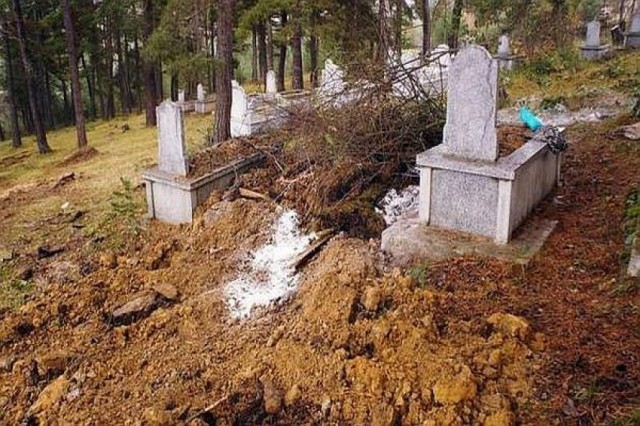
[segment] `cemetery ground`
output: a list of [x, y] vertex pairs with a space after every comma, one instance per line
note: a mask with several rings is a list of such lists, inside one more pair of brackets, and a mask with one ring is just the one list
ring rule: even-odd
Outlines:
[[[240, 322], [230, 317], [221, 287], [235, 277], [240, 256], [263, 243], [278, 212], [276, 202], [216, 194], [200, 209], [193, 226], [172, 227], [144, 220], [144, 189], [139, 186], [139, 172], [155, 160], [155, 131], [142, 128], [142, 117], [121, 121], [97, 124], [88, 134], [96, 153], [65, 161], [73, 152], [74, 129], [50, 133], [54, 156], [39, 157], [31, 145], [14, 153], [7, 145], [0, 147], [0, 277], [0, 423], [40, 422], [44, 424], [233, 424], [261, 423], [440, 424], [638, 424], [640, 417], [640, 287], [637, 279], [624, 278], [623, 263], [626, 253], [624, 221], [630, 195], [640, 187], [640, 145], [613, 133], [618, 126], [638, 121], [624, 116], [570, 127], [562, 186], [537, 209], [536, 216], [559, 221], [546, 244], [529, 265], [521, 266], [486, 258], [458, 258], [430, 264], [417, 260], [406, 268], [396, 269], [380, 251], [377, 239], [338, 234], [302, 269], [299, 290], [289, 300]], [[638, 75], [640, 55], [634, 54], [579, 69], [539, 74], [538, 82], [520, 74], [510, 77], [510, 101], [533, 95], [541, 102], [576, 102], [575, 108], [616, 101]], [[186, 119], [190, 147], [204, 135], [212, 117]], [[260, 182], [268, 168], [252, 172], [242, 182], [267, 194]], [[113, 315], [126, 302], [133, 315]]]

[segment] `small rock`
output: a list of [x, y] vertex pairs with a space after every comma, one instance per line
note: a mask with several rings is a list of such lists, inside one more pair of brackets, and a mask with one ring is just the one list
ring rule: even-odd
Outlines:
[[132, 300], [114, 310], [111, 315], [111, 318], [114, 325], [128, 325], [138, 320], [147, 316], [159, 306], [158, 294], [154, 292], [146, 292], [136, 297]]
[[487, 318], [488, 323], [494, 326], [494, 328], [505, 335], [512, 337], [516, 337], [525, 341], [529, 333], [529, 325], [527, 321], [520, 317], [510, 314], [496, 313]]
[[33, 415], [47, 411], [53, 407], [65, 396], [70, 385], [70, 382], [64, 376], [60, 376], [45, 387], [29, 410], [29, 412]]
[[16, 360], [15, 356], [11, 355], [1, 358], [0, 359], [0, 372], [11, 372], [13, 368], [14, 362], [15, 364]]
[[23, 281], [28, 281], [33, 278], [34, 274], [34, 269], [32, 265], [26, 265], [19, 267], [16, 272], [16, 274], [17, 278]]
[[64, 247], [51, 247], [47, 245], [44, 245], [37, 248], [37, 256], [40, 260], [54, 256], [64, 251]]
[[15, 254], [13, 250], [0, 250], [0, 263], [13, 260], [15, 256]]
[[153, 286], [152, 289], [160, 295], [166, 299], [170, 301], [174, 301], [178, 299], [179, 293], [177, 289], [173, 285], [166, 283], [160, 283]]
[[281, 411], [282, 407], [283, 398], [281, 392], [269, 381], [264, 381], [263, 384], [264, 390], [263, 399], [266, 412], [270, 414], [276, 414]]
[[54, 377], [63, 374], [69, 365], [75, 358], [75, 354], [64, 350], [61, 351], [50, 353], [41, 357], [36, 358], [38, 369], [38, 374], [43, 377]]
[[142, 425], [149, 426], [166, 426], [175, 424], [173, 419], [171, 413], [159, 408], [155, 407], [150, 407], [145, 410], [142, 417], [141, 421]]
[[382, 298], [382, 293], [380, 289], [376, 287], [368, 287], [365, 291], [361, 299], [361, 303], [367, 311], [374, 312], [378, 310], [382, 302], [383, 296]]
[[285, 406], [289, 407], [294, 405], [301, 399], [302, 393], [298, 385], [296, 384], [291, 387], [287, 392], [284, 399]]
[[328, 417], [330, 413], [332, 403], [330, 398], [329, 397], [325, 395], [322, 400], [321, 405], [321, 412], [324, 417]]
[[474, 380], [471, 370], [466, 365], [462, 365], [458, 374], [454, 376], [445, 376], [437, 381], [433, 389], [433, 393], [435, 401], [442, 404], [449, 405], [457, 404], [462, 401], [473, 399], [477, 392], [477, 386]]
[[118, 265], [118, 261], [116, 256], [115, 253], [109, 251], [109, 252], [102, 253], [100, 256], [100, 264], [104, 267], [109, 269], [113, 269], [117, 267]]
[[486, 419], [484, 423], [485, 426], [511, 426], [515, 424], [515, 418], [514, 414], [510, 411], [502, 410], [490, 415]]
[[80, 279], [80, 268], [78, 264], [70, 261], [55, 261], [48, 266], [47, 273], [48, 281], [57, 284], [66, 284], [74, 282]]

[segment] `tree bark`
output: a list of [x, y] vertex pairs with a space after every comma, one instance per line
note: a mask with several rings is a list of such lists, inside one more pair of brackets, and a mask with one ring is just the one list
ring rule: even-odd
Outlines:
[[310, 83], [311, 87], [315, 88], [319, 86], [318, 72], [319, 74], [318, 65], [318, 57], [319, 43], [318, 39], [315, 35], [311, 35], [309, 39], [309, 43], [310, 65], [311, 68], [310, 73]]
[[231, 134], [230, 124], [231, 116], [232, 92], [232, 87], [231, 83], [233, 71], [233, 20], [235, 0], [218, 0], [217, 10], [218, 22], [217, 56], [216, 77], [216, 93], [215, 129], [212, 143], [219, 143], [230, 138]]
[[77, 132], [77, 138], [78, 148], [81, 149], [87, 146], [87, 139], [85, 127], [84, 112], [84, 108], [81, 90], [80, 78], [78, 68], [77, 48], [75, 38], [75, 34], [72, 16], [70, 7], [69, 0], [62, 0], [67, 49], [69, 61], [69, 67], [71, 79], [73, 103], [75, 114], [75, 124]]
[[394, 46], [396, 55], [399, 61], [402, 54], [402, 36], [403, 18], [404, 0], [396, 0], [395, 10], [396, 14], [395, 17], [395, 27]]
[[266, 22], [266, 67], [268, 71], [274, 69], [274, 62], [273, 41], [273, 31], [271, 22], [271, 18], [268, 18]]
[[301, 17], [301, 11], [300, 0], [296, 0], [295, 5], [295, 13], [293, 23], [293, 33], [291, 41], [292, 47], [292, 88], [295, 90], [304, 90], [303, 68], [302, 47], [302, 30], [300, 21]]
[[449, 37], [449, 45], [451, 49], [458, 49], [459, 37], [460, 26], [463, 7], [463, 0], [455, 0], [453, 9], [452, 14], [452, 18], [451, 33]]
[[431, 48], [431, 18], [430, 11], [429, 0], [422, 0], [422, 49], [421, 53], [423, 62], [427, 61]]
[[15, 148], [22, 146], [21, 134], [20, 131], [18, 114], [15, 97], [13, 69], [13, 63], [9, 39], [7, 34], [8, 30], [8, 25], [6, 21], [3, 26], [2, 36], [4, 49], [5, 70], [7, 97], [10, 113], [12, 136], [12, 146]]
[[255, 24], [252, 28], [252, 64], [251, 62], [252, 68], [252, 81], [256, 82], [258, 79], [258, 60], [257, 31]]
[[261, 83], [264, 87], [266, 84], [267, 62], [266, 28], [264, 22], [260, 22], [257, 26], [258, 57], [259, 69], [259, 75]]
[[[279, 59], [277, 81], [277, 89], [279, 93], [285, 90], [286, 59], [287, 55], [287, 42], [281, 42], [279, 49]], [[288, 21], [288, 16], [286, 11], [281, 11], [281, 19], [282, 27], [281, 31], [284, 31]]]
[[[153, 127], [157, 126], [156, 107], [157, 102], [156, 95], [156, 84], [155, 80], [156, 72], [154, 64], [150, 59], [145, 58], [143, 67], [144, 69], [145, 97], [146, 125], [148, 127]], [[153, 0], [144, 0], [144, 7], [143, 11], [144, 17], [144, 29], [145, 41], [149, 39], [154, 29], [154, 19]]]
[[16, 20], [17, 34], [18, 43], [21, 57], [28, 95], [30, 108], [36, 133], [37, 144], [39, 152], [43, 154], [51, 152], [51, 149], [48, 143], [45, 130], [40, 113], [37, 107], [36, 95], [34, 92], [34, 85], [29, 63], [26, 43], [27, 43], [20, 0], [12, 0], [12, 5]]

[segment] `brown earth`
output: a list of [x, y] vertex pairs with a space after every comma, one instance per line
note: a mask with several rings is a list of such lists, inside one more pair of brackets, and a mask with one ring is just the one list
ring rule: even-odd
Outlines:
[[[245, 255], [265, 240], [277, 210], [275, 202], [246, 200], [222, 201], [215, 195], [193, 226], [174, 228], [155, 223], [127, 249], [84, 258], [81, 239], [65, 242], [66, 251], [45, 259], [22, 255], [16, 261], [32, 264], [36, 289], [33, 299], [17, 311], [0, 313], [0, 421], [9, 424], [38, 420], [42, 424], [174, 424], [310, 424], [601, 424], [631, 412], [640, 405], [640, 294], [637, 281], [621, 279], [622, 215], [627, 193], [640, 183], [640, 149], [637, 143], [606, 136], [620, 121], [570, 129], [563, 185], [536, 213], [560, 222], [534, 263], [525, 268], [490, 259], [461, 258], [431, 265], [418, 263], [406, 270], [395, 270], [378, 249], [378, 241], [337, 235], [303, 271], [299, 291], [293, 297], [244, 321], [231, 320], [224, 302], [223, 285], [234, 278]], [[116, 308], [134, 300], [151, 304], [120, 326], [112, 314]], [[269, 175], [269, 168], [249, 175], [243, 183], [252, 189], [280, 192], [261, 184], [260, 174]]]

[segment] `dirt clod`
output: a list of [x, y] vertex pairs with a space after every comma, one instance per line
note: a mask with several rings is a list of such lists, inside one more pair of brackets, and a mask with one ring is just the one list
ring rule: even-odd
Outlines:
[[459, 367], [460, 371], [455, 375], [446, 375], [437, 381], [433, 389], [433, 394], [436, 402], [447, 405], [454, 404], [467, 400], [473, 399], [477, 391], [477, 387], [472, 373], [468, 366], [462, 365]]
[[302, 396], [302, 392], [300, 388], [297, 384], [295, 384], [289, 389], [285, 395], [284, 400], [285, 406], [289, 407], [294, 405], [300, 400]]
[[365, 291], [361, 299], [361, 303], [367, 311], [373, 312], [377, 311], [382, 303], [383, 299], [383, 295], [380, 289], [376, 287], [368, 287]]
[[523, 341], [527, 339], [529, 332], [529, 326], [528, 322], [521, 318], [510, 314], [497, 313], [490, 316], [487, 320], [489, 324], [493, 325], [495, 329], [507, 336], [519, 338]]
[[158, 307], [159, 302], [157, 293], [152, 291], [153, 292], [146, 292], [139, 295], [130, 301], [119, 307], [112, 312], [111, 318], [114, 325], [127, 325], [147, 316]]
[[29, 410], [32, 415], [36, 415], [40, 413], [43, 413], [51, 409], [63, 399], [67, 392], [70, 386], [70, 381], [63, 376], [60, 376], [44, 388], [38, 397], [36, 401]]
[[153, 286], [152, 289], [164, 298], [170, 301], [174, 301], [178, 300], [179, 296], [179, 292], [176, 287], [168, 283], [158, 283]]
[[282, 408], [283, 399], [281, 391], [270, 381], [264, 381], [263, 384], [264, 388], [263, 399], [264, 403], [265, 411], [270, 414], [276, 414], [280, 412]]

